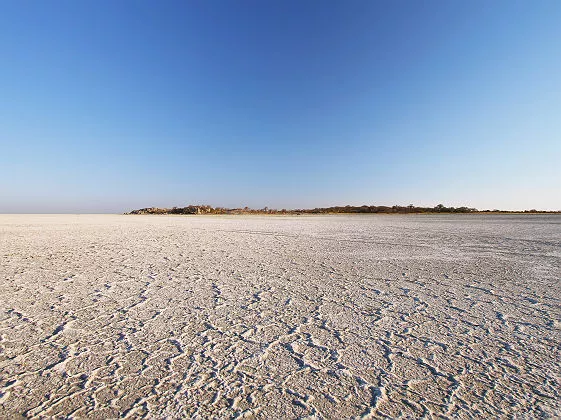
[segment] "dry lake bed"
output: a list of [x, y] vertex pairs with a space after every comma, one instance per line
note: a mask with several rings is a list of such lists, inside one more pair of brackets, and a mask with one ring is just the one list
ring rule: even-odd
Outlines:
[[474, 418], [559, 418], [561, 414], [561, 216], [472, 215], [412, 216], [132, 216], [110, 215], [0, 215], [0, 418], [216, 418], [251, 417], [267, 419], [294, 418]]

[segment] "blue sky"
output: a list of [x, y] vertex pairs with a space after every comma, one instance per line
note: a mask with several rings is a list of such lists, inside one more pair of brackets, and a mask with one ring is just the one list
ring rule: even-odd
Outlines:
[[509, 209], [561, 209], [561, 1], [547, 1], [315, 1], [71, 1], [29, 2], [0, 0], [0, 212], [122, 212], [133, 208], [204, 203], [215, 205], [289, 208], [353, 204], [445, 205]]

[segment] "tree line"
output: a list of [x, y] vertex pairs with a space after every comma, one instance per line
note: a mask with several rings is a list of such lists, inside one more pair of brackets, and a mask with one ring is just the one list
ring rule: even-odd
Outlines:
[[311, 209], [271, 209], [267, 207], [259, 209], [252, 209], [248, 207], [238, 208], [213, 207], [209, 205], [190, 205], [183, 207], [162, 208], [152, 207], [135, 210], [125, 214], [400, 214], [423, 213], [519, 213], [561, 213], [559, 212], [544, 212], [533, 209], [516, 212], [497, 210], [488, 210], [480, 211], [476, 208], [462, 207], [449, 207], [439, 204], [433, 207], [422, 207], [411, 204], [407, 206], [396, 205], [392, 206], [376, 206], [372, 205], [352, 206], [348, 205], [344, 206], [320, 207]]

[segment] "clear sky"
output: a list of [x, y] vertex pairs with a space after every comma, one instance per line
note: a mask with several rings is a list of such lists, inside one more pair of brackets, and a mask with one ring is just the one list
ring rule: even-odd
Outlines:
[[196, 204], [288, 208], [353, 204], [394, 205], [444, 205], [508, 209], [561, 209], [561, 0], [384, 1], [365, 0], [289, 1], [257, 0], [141, 1], [100, 0], [38, 1], [0, 0], [0, 212], [121, 212], [140, 207]]

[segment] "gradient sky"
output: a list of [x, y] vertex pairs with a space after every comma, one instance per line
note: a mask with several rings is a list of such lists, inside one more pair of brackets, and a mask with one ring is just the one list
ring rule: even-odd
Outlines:
[[197, 204], [287, 208], [355, 204], [445, 205], [508, 209], [561, 209], [561, 0], [386, 1], [261, 1], [231, 0], [191, 1], [0, 1], [0, 212], [121, 212], [140, 207]]

